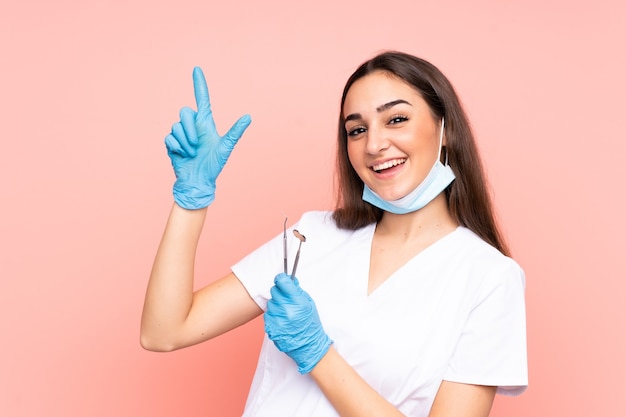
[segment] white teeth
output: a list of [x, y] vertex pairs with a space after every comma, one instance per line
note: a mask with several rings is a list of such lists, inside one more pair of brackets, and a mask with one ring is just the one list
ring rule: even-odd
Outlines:
[[405, 159], [396, 159], [388, 161], [387, 161], [381, 164], [375, 165], [371, 168], [375, 171], [379, 171], [393, 167], [402, 164], [407, 160]]

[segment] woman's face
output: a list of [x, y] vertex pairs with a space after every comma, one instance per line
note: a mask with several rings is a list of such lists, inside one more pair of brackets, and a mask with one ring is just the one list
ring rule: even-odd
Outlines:
[[377, 71], [355, 81], [347, 93], [343, 108], [347, 138], [348, 157], [355, 171], [366, 185], [384, 199], [390, 201], [396, 200], [405, 196], [412, 191], [424, 180], [436, 161], [439, 151], [440, 121], [435, 121], [427, 104], [412, 86], [386, 72]]

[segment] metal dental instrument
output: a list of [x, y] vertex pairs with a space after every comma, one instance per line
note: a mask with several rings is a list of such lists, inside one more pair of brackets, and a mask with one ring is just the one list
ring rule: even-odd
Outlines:
[[293, 233], [299, 240], [299, 244], [291, 274], [292, 279], [295, 278], [295, 275], [299, 259], [300, 254], [301, 246], [303, 242], [306, 242], [306, 237], [299, 232], [299, 231], [295, 229], [294, 228]]
[[284, 273], [288, 275], [288, 269], [287, 262], [288, 262], [287, 255], [287, 242], [286, 229], [287, 217], [285, 216], [284, 224], [283, 243], [283, 255]]
[[295, 258], [291, 274], [288, 273], [288, 261], [287, 238], [287, 226], [286, 228], [287, 220], [287, 216], [285, 216], [283, 227], [283, 265], [284, 273], [291, 276], [293, 280], [295, 276], [299, 260], [302, 242], [306, 242], [306, 237], [299, 232], [298, 230], [294, 229], [293, 233], [299, 241], [299, 246]]

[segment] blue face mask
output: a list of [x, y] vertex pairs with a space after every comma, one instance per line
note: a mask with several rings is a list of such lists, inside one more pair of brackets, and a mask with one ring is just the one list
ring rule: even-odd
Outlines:
[[362, 199], [367, 202], [383, 210], [396, 214], [404, 214], [416, 211], [422, 208], [440, 194], [455, 178], [453, 171], [447, 163], [447, 156], [445, 166], [440, 161], [440, 156], [441, 152], [444, 127], [444, 120], [442, 117], [439, 150], [438, 155], [435, 163], [426, 177], [411, 193], [397, 200], [391, 201], [384, 200], [366, 185], [364, 187]]

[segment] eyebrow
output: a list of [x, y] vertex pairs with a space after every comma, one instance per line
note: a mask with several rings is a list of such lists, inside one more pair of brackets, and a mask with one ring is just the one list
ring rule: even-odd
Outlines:
[[[411, 105], [410, 103], [405, 100], [401, 99], [397, 99], [399, 100], [394, 100], [377, 107], [376, 110], [379, 113], [384, 111], [396, 105], [401, 104], [406, 104]], [[360, 113], [354, 113], [347, 116], [346, 115], [345, 121], [356, 120], [362, 119], [362, 117]]]

